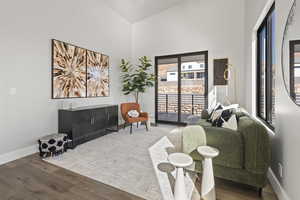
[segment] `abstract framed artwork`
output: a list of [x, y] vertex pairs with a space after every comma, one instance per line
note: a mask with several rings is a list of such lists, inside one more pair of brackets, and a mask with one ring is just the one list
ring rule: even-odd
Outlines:
[[109, 75], [108, 77], [109, 60], [108, 56], [103, 55], [99, 53], [87, 50], [87, 97], [104, 97], [109, 96]]
[[109, 96], [110, 89], [109, 86], [109, 66], [110, 68], [109, 63], [110, 65], [109, 60], [109, 56], [102, 54], [101, 59], [101, 78], [102, 88], [102, 92], [101, 92], [103, 96]]
[[60, 41], [56, 40], [52, 40], [52, 98], [56, 99], [65, 98], [82, 98], [86, 97], [86, 50], [82, 48]]
[[53, 39], [52, 42], [52, 98], [55, 99], [76, 98], [97, 97], [105, 97], [109, 96], [109, 56], [82, 48], [74, 45], [57, 40]]

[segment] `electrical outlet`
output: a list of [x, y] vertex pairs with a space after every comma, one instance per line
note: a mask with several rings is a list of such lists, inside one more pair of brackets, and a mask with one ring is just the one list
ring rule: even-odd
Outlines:
[[281, 163], [278, 163], [278, 167], [279, 175], [282, 179], [283, 177], [283, 167]]

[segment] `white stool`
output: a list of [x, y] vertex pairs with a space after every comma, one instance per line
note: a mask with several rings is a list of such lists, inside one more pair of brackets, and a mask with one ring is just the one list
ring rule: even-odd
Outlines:
[[213, 171], [212, 158], [213, 158], [219, 155], [219, 150], [209, 146], [201, 146], [197, 148], [197, 150], [201, 156], [202, 155], [204, 158], [202, 166], [203, 170], [202, 182], [201, 189], [201, 195], [204, 200], [216, 200], [215, 187], [214, 176]]
[[182, 153], [173, 153], [168, 156], [168, 159], [171, 164], [177, 168], [176, 179], [174, 193], [174, 199], [177, 200], [188, 200], [185, 189], [184, 177], [184, 173], [183, 168], [187, 167], [193, 164], [193, 160], [189, 155]]

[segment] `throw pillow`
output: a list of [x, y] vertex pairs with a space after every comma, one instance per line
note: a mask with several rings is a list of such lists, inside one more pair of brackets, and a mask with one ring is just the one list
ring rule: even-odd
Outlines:
[[139, 112], [136, 110], [131, 110], [128, 112], [128, 116], [132, 118], [136, 118], [139, 117]]
[[225, 121], [224, 122], [222, 126], [223, 128], [227, 128], [232, 130], [237, 131], [238, 128], [237, 123], [237, 119], [235, 114], [233, 114], [228, 121], [223, 120]]
[[215, 125], [220, 118], [222, 114], [223, 110], [219, 109], [221, 110], [216, 110], [212, 115], [211, 120], [213, 127]]
[[217, 114], [217, 117], [220, 113], [218, 111], [218, 113], [214, 113], [219, 110], [222, 110], [223, 108], [223, 106], [219, 103], [217, 104], [216, 104], [215, 108], [214, 108], [209, 117], [207, 121], [212, 123], [213, 121], [212, 117], [213, 115], [215, 120], [216, 118], [216, 114]]
[[226, 110], [220, 110], [222, 111], [220, 116], [218, 117], [220, 118], [218, 118], [212, 122], [212, 126], [221, 127], [222, 127], [224, 121], [228, 121], [231, 117], [233, 113], [233, 110], [232, 109], [228, 109]]
[[236, 110], [239, 108], [239, 104], [230, 104], [232, 105], [225, 106], [224, 105], [223, 110], [231, 109]]

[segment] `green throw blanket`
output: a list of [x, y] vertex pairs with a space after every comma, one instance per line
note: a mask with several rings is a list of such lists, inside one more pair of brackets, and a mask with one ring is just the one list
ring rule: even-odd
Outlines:
[[182, 131], [182, 137], [183, 145], [182, 143], [183, 151], [184, 153], [189, 154], [196, 150], [199, 146], [203, 146], [207, 144], [206, 136], [205, 131], [201, 126], [197, 125], [195, 126], [191, 126], [185, 127]]

